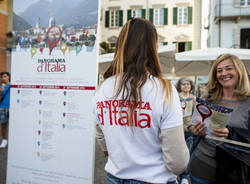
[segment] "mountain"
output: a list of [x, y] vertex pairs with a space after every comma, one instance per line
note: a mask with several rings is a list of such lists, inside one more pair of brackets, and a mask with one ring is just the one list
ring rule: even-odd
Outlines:
[[[98, 0], [87, 0], [80, 2], [80, 3], [70, 10], [65, 12], [63, 15], [58, 18], [58, 23], [61, 24], [65, 24], [68, 26], [86, 26], [90, 25], [97, 24], [98, 8]], [[65, 21], [66, 20], [68, 21]]]
[[63, 4], [59, 3], [54, 2], [56, 1], [51, 2], [46, 0], [41, 0], [33, 4], [28, 8], [21, 14], [19, 15], [23, 18], [33, 26], [35, 26], [37, 19], [40, 18], [40, 22], [41, 26], [46, 27], [47, 27], [49, 23], [49, 19], [52, 15], [56, 20], [61, 14], [61, 12], [67, 11], [67, 7]]
[[71, 8], [74, 7], [80, 3], [84, 2], [86, 0], [75, 0], [71, 1], [67, 0], [54, 0], [55, 3], [60, 4], [64, 4]]
[[33, 4], [29, 7], [22, 13], [19, 15], [34, 27], [37, 19], [40, 18], [40, 23], [42, 27], [47, 27], [49, 23], [49, 19], [51, 16], [54, 17], [57, 25], [61, 24], [65, 24], [65, 25], [77, 27], [82, 26], [86, 26], [90, 25], [97, 24], [98, 6], [98, 0], [75, 0], [71, 2], [64, 0], [55, 0], [51, 1], [45, 0], [41, 0], [36, 3]]
[[31, 26], [25, 19], [24, 21], [24, 19], [13, 12], [13, 30], [17, 31], [21, 31], [26, 30], [32, 27]]

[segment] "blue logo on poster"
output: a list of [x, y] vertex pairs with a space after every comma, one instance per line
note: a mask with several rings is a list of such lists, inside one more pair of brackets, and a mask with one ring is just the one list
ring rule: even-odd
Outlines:
[[20, 35], [19, 40], [20, 45], [24, 45], [25, 41], [25, 39], [22, 35], [21, 37]]
[[28, 42], [29, 40], [30, 46], [32, 43], [32, 37], [29, 37]]

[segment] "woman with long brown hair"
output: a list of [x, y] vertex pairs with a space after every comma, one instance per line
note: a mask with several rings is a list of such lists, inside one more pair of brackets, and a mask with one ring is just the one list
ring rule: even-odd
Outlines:
[[176, 184], [176, 176], [185, 170], [189, 159], [189, 155], [184, 138], [182, 116], [182, 112], [177, 91], [170, 82], [163, 79], [161, 68], [157, 52], [157, 33], [155, 27], [148, 20], [140, 18], [132, 18], [123, 27], [117, 41], [114, 60], [104, 76], [105, 80], [97, 90], [93, 102], [93, 108], [97, 123], [104, 135], [107, 147], [108, 159], [105, 168], [107, 172], [107, 184], [119, 184], [124, 182], [137, 184], [155, 183], [160, 184]]

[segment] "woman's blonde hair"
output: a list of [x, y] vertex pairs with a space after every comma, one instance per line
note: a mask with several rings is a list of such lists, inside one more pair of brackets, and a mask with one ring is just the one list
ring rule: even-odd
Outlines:
[[[114, 59], [111, 65], [105, 73], [104, 76], [105, 79], [112, 76], [115, 76], [118, 86], [115, 97], [117, 97], [121, 92], [122, 96], [122, 100], [127, 100], [134, 101], [136, 105], [136, 103], [142, 100], [141, 90], [144, 85], [150, 76], [158, 78], [163, 88], [167, 100], [171, 100], [172, 90], [172, 86], [170, 82], [163, 79], [163, 76], [157, 51], [157, 40], [158, 42], [157, 32], [153, 24], [149, 21], [145, 19], [141, 18], [132, 18], [125, 24], [120, 33], [116, 45], [116, 49]], [[130, 119], [136, 107], [134, 106], [130, 107]]]
[[238, 74], [238, 81], [236, 86], [235, 87], [234, 91], [234, 95], [238, 97], [239, 100], [244, 99], [246, 99], [249, 95], [250, 97], [250, 89], [248, 76], [247, 71], [243, 63], [237, 56], [230, 54], [221, 54], [216, 60], [212, 66], [212, 67], [209, 74], [209, 79], [208, 83], [206, 87], [209, 102], [210, 101], [215, 102], [221, 100], [223, 93], [223, 89], [222, 85], [218, 82], [217, 75], [217, 70], [218, 64], [225, 60], [230, 59], [233, 63]]

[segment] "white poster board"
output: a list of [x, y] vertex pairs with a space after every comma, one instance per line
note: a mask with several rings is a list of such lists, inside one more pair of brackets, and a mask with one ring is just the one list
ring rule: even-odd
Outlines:
[[[40, 18], [37, 18], [37, 22], [35, 26], [26, 30], [14, 30], [16, 45], [12, 52], [11, 75], [12, 73], [11, 84], [10, 117], [9, 126], [9, 140], [7, 178], [7, 184], [21, 184], [25, 183], [36, 184], [89, 184], [93, 183], [94, 158], [94, 122], [90, 106], [92, 97], [95, 89], [97, 77], [97, 53], [98, 49], [97, 44], [97, 14], [96, 19], [92, 25], [79, 25], [75, 26], [64, 24], [56, 24], [56, 18], [52, 17], [48, 20], [48, 25], [40, 25]], [[96, 0], [95, 12], [98, 13], [98, 0]], [[84, 0], [78, 0], [79, 6], [83, 5]], [[35, 6], [39, 9], [39, 5]]]

